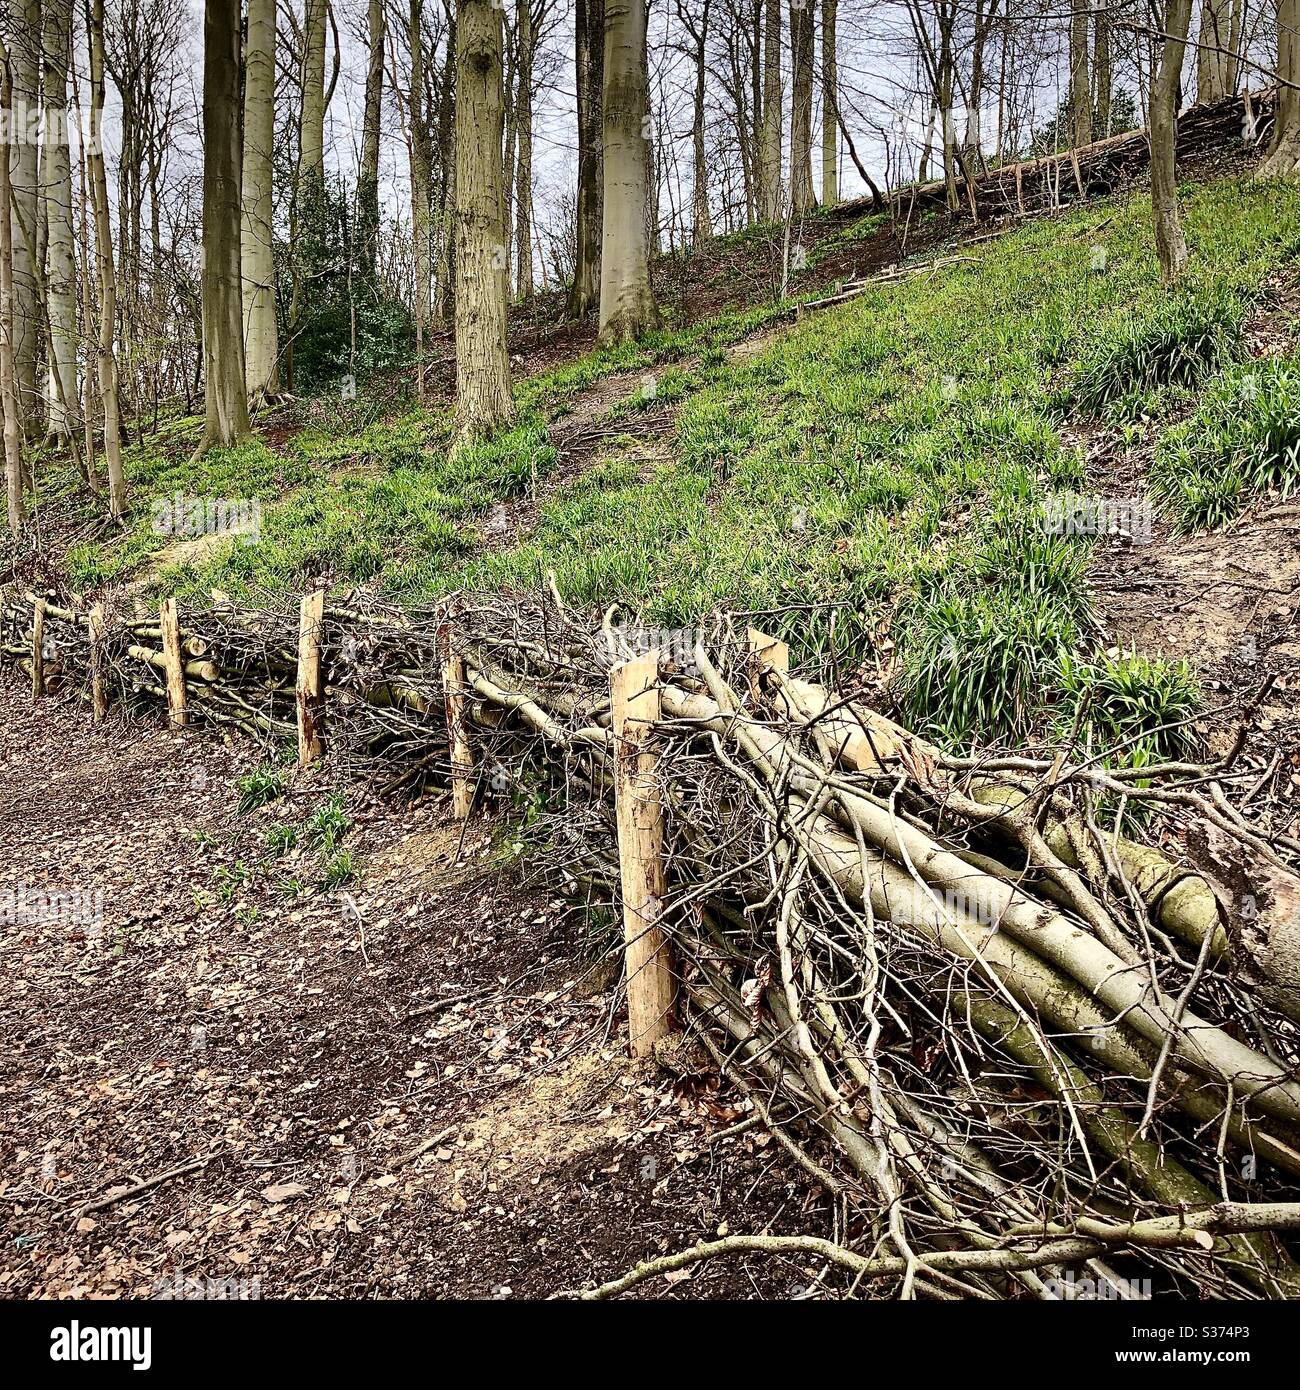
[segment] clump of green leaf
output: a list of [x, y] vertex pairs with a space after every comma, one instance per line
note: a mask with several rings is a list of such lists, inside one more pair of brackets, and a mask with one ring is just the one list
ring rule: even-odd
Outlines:
[[1106, 753], [1111, 765], [1139, 768], [1162, 762], [1187, 759], [1198, 753], [1199, 737], [1192, 722], [1201, 708], [1201, 695], [1188, 663], [1119, 652], [1093, 660], [1066, 657], [1061, 664], [1060, 687], [1065, 698], [1058, 716], [1062, 732], [1069, 733], [1091, 754]]
[[351, 828], [351, 822], [344, 810], [342, 796], [331, 793], [304, 824], [303, 832], [307, 845], [323, 853], [331, 853]]
[[264, 837], [267, 850], [274, 854], [282, 854], [296, 847], [298, 840], [298, 830], [295, 826], [288, 824], [280, 824], [271, 828]]
[[1043, 594], [1024, 593], [1012, 604], [1005, 590], [990, 588], [963, 593], [950, 589], [916, 607], [907, 626], [903, 644], [901, 703], [910, 726], [951, 745], [1024, 736], [1041, 715], [1054, 671], [1079, 641], [1079, 630], [1066, 609]]
[[288, 772], [265, 762], [252, 772], [236, 780], [238, 814], [248, 814], [282, 795], [288, 783]]
[[1114, 402], [1143, 400], [1145, 394], [1166, 387], [1191, 387], [1233, 361], [1240, 351], [1241, 328], [1245, 307], [1240, 296], [1222, 286], [1185, 292], [1164, 300], [1140, 317], [1125, 318], [1097, 341], [1081, 360], [1073, 376], [1074, 401], [1085, 410], [1100, 410]]
[[356, 868], [352, 852], [348, 849], [338, 849], [331, 854], [324, 865], [323, 884], [328, 889], [336, 889], [352, 881], [356, 875]]
[[1180, 530], [1189, 531], [1219, 526], [1237, 516], [1250, 496], [1277, 490], [1285, 498], [1300, 488], [1300, 363], [1293, 358], [1254, 363], [1225, 373], [1194, 416], [1168, 433], [1157, 448], [1150, 472], [1153, 492]]

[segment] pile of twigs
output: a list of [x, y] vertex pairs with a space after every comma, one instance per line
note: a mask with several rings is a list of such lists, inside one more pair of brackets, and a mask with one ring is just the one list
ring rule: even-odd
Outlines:
[[[1265, 839], [1236, 812], [1215, 768], [1188, 764], [1111, 770], [1095, 759], [948, 756], [854, 701], [760, 665], [726, 622], [661, 663], [657, 739], [669, 889], [661, 908], [678, 974], [680, 1015], [841, 1212], [837, 1240], [738, 1236], [645, 1265], [595, 1294], [613, 1294], [663, 1270], [733, 1248], [809, 1252], [882, 1289], [910, 1296], [1052, 1297], [1080, 1288], [1188, 1296], [1300, 1296], [1293, 1232], [1300, 1222], [1300, 924], [1300, 887], [1286, 849]], [[479, 778], [528, 779], [547, 806], [548, 862], [567, 878], [617, 889], [609, 669], [662, 636], [574, 612], [550, 596], [469, 598], [420, 613], [353, 600], [326, 609], [326, 736], [336, 755], [407, 779], [447, 770], [443, 669], [449, 641], [463, 661]], [[290, 613], [185, 615], [193, 657], [202, 713], [274, 735], [286, 732], [293, 684]], [[152, 635], [140, 621], [112, 627], [113, 669], [147, 691], [153, 665], [131, 653]], [[54, 622], [60, 679], [75, 680], [88, 647], [74, 619]], [[1212, 851], [1214, 871], [1181, 860], [1189, 830]], [[4, 606], [5, 651], [22, 653], [12, 602]]]
[[[883, 1279], [910, 1295], [1063, 1296], [1080, 1287], [1207, 1296], [1298, 1296], [1300, 1279], [1284, 1234], [1300, 1224], [1300, 1204], [1288, 1202], [1300, 1173], [1300, 995], [1294, 970], [1300, 899], [1289, 867], [1234, 811], [1208, 769], [1187, 764], [1128, 771], [1063, 760], [950, 758], [867, 710], [775, 672], [758, 672], [737, 641], [721, 641], [718, 665], [700, 645], [687, 673], [663, 679], [660, 765], [672, 890], [664, 908], [690, 1019], [717, 1062], [731, 1070], [770, 1122], [786, 1130], [815, 1121], [831, 1139], [836, 1158], [824, 1164], [786, 1134], [808, 1171], [849, 1205], [844, 1243], [805, 1243], [860, 1278]], [[607, 668], [644, 645], [608, 618], [601, 629], [537, 600], [469, 606], [457, 619], [492, 766], [519, 766], [527, 742], [553, 782], [552, 858], [574, 877], [613, 879]], [[1194, 822], [1214, 838], [1230, 884], [1187, 872], [1152, 843], [1175, 840], [1180, 822]], [[791, 1249], [766, 1238], [732, 1238], [646, 1265], [600, 1294], [722, 1249]], [[1119, 804], [1148, 844], [1113, 829]]]

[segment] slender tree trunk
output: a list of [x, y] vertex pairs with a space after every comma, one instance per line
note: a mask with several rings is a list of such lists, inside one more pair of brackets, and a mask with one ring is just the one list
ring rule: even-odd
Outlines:
[[600, 296], [603, 174], [604, 0], [575, 0], [575, 70], [577, 94], [578, 146], [578, 175], [575, 212], [576, 228], [574, 277], [568, 304], [568, 317], [581, 318], [598, 305]]
[[766, 221], [779, 221], [783, 214], [782, 178], [783, 107], [781, 69], [782, 17], [781, 0], [766, 0], [764, 48], [763, 119], [761, 161], [763, 198], [762, 215]]
[[272, 401], [279, 395], [278, 353], [272, 225], [273, 204], [272, 177], [274, 138], [274, 94], [276, 55], [276, 23], [275, 0], [248, 0], [243, 148], [242, 195], [243, 216], [241, 242], [245, 374], [251, 400]]
[[791, 168], [790, 176], [792, 209], [796, 215], [810, 211], [816, 204], [811, 168], [814, 46], [812, 0], [791, 0], [790, 19], [792, 58], [792, 92], [790, 154]]
[[981, 108], [985, 79], [984, 58], [988, 24], [985, 0], [976, 0], [968, 98], [965, 127], [962, 142], [963, 161], [969, 170], [975, 170], [982, 156]]
[[692, 231], [693, 241], [697, 246], [706, 242], [711, 234], [711, 221], [709, 204], [705, 128], [706, 65], [710, 10], [710, 0], [703, 0], [698, 27], [692, 30], [696, 43], [694, 56], [695, 74], [692, 127], [693, 177]]
[[837, 0], [822, 0], [822, 117], [821, 140], [822, 151], [821, 170], [822, 202], [828, 206], [839, 202], [838, 160], [838, 75], [837, 52]]
[[506, 263], [504, 239], [504, 173], [502, 151], [504, 96], [501, 11], [489, 0], [459, 0], [456, 57], [456, 181], [457, 277], [456, 322], [457, 409], [458, 440], [462, 445], [483, 437], [513, 420], [514, 411], [506, 336]]
[[50, 349], [48, 365], [47, 416], [50, 434], [57, 439], [70, 439], [78, 426], [75, 409], [79, 396], [77, 369], [77, 290], [72, 209], [72, 184], [68, 136], [67, 79], [71, 50], [72, 17], [71, 0], [44, 0], [44, 85], [46, 105], [43, 190], [46, 201], [47, 295]]
[[37, 259], [39, 184], [37, 131], [39, 127], [41, 24], [39, 0], [8, 0], [8, 38], [12, 86], [13, 123], [16, 136], [10, 150], [11, 201], [11, 225], [14, 291], [14, 340], [15, 370], [21, 423], [24, 435], [31, 434], [41, 420], [43, 395], [37, 383], [37, 366], [42, 329], [40, 264]]
[[1182, 228], [1177, 199], [1176, 136], [1181, 73], [1190, 21], [1192, 0], [1167, 0], [1163, 30], [1165, 36], [1151, 89], [1149, 127], [1152, 203], [1155, 236], [1163, 280], [1168, 284], [1180, 276], [1187, 265], [1188, 251]]
[[448, 25], [439, 93], [437, 147], [442, 174], [437, 222], [439, 263], [437, 275], [438, 289], [435, 312], [440, 321], [454, 321], [455, 307], [455, 108], [456, 12], [451, 0], [447, 0]]
[[750, 46], [750, 128], [748, 134], [750, 161], [750, 193], [751, 203], [747, 211], [748, 222], [760, 221], [764, 214], [762, 152], [764, 120], [763, 109], [763, 0], [751, 0]]
[[1300, 83], [1300, 0], [1276, 0], [1277, 30], [1277, 73], [1282, 80], [1278, 88], [1273, 133], [1269, 153], [1258, 171], [1261, 177], [1296, 177], [1300, 172], [1300, 92], [1295, 84]]
[[364, 102], [362, 144], [357, 196], [361, 263], [372, 282], [377, 276], [378, 234], [380, 217], [378, 188], [380, 135], [384, 71], [385, 25], [383, 0], [368, 0], [368, 62]]
[[532, 93], [536, 42], [533, 30], [531, 0], [519, 0], [517, 26], [518, 58], [516, 121], [518, 150], [515, 207], [515, 246], [516, 293], [519, 300], [526, 302], [533, 297], [532, 207], [533, 139]]
[[302, 65], [303, 83], [300, 146], [300, 180], [324, 182], [325, 57], [328, 0], [307, 0], [304, 16]]
[[0, 135], [0, 402], [3, 408], [3, 427], [8, 529], [15, 538], [20, 533], [25, 517], [25, 501], [23, 487], [21, 425], [15, 368], [15, 297], [14, 292], [10, 162], [14, 113], [12, 71], [9, 50], [3, 51], [0, 75], [0, 121], [4, 122]]
[[424, 57], [422, 40], [423, 0], [410, 0], [408, 15], [408, 43], [411, 55], [411, 76], [408, 101], [411, 145], [410, 158], [410, 183], [412, 214], [414, 296], [418, 395], [423, 399], [426, 387], [424, 359], [430, 314], [431, 264], [431, 153], [425, 103]]
[[1103, 0], [1094, 11], [1094, 59], [1093, 63], [1094, 99], [1098, 138], [1104, 139], [1111, 135], [1113, 79], [1113, 63], [1111, 41], [1111, 21], [1108, 3]]
[[1092, 96], [1089, 69], [1089, 9], [1087, 0], [1074, 0], [1069, 33], [1069, 59], [1070, 67], [1069, 100], [1072, 145], [1079, 146], [1090, 144], [1092, 137]]
[[121, 452], [121, 432], [118, 391], [118, 369], [114, 343], [117, 291], [103, 144], [104, 68], [104, 0], [90, 0], [87, 22], [90, 57], [90, 113], [88, 145], [91, 175], [91, 190], [96, 232], [96, 256], [99, 286], [99, 325], [97, 359], [110, 516], [121, 519], [126, 509], [126, 487]]
[[1221, 100], [1235, 91], [1235, 47], [1233, 31], [1240, 12], [1238, 5], [1231, 0], [1202, 0], [1197, 53], [1197, 102], [1211, 102]]
[[242, 327], [240, 197], [240, 0], [205, 0], [203, 102], [204, 167], [203, 178], [203, 261], [202, 294], [206, 430], [200, 452], [209, 445], [232, 446], [250, 434]]
[[635, 339], [660, 324], [650, 282], [648, 214], [650, 206], [651, 158], [646, 37], [647, 0], [606, 0], [603, 117], [603, 218], [600, 299], [600, 342], [613, 343]]

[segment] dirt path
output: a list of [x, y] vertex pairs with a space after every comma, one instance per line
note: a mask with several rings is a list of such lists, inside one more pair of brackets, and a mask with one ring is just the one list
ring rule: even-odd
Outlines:
[[[200, 1287], [208, 1296], [539, 1297], [618, 1274], [640, 1259], [724, 1231], [830, 1230], [824, 1203], [760, 1129], [714, 1141], [743, 1111], [706, 1071], [674, 1077], [624, 1059], [618, 997], [573, 911], [538, 888], [482, 821], [461, 837], [437, 803], [389, 806], [354, 788], [346, 806], [356, 823], [343, 839], [361, 869], [356, 883], [327, 891], [309, 849], [271, 855], [266, 832], [307, 820], [330, 789], [306, 784], [253, 813], [238, 815], [232, 780], [250, 770], [255, 755], [200, 733], [115, 723], [93, 730], [81, 708], [51, 700], [38, 712], [9, 678], [0, 689], [0, 888], [5, 911], [0, 980], [5, 1033], [0, 1075], [0, 1179], [4, 1191], [0, 1296], [171, 1297]], [[645, 1285], [646, 1296], [788, 1296], [816, 1272], [758, 1259], [698, 1269], [689, 1282]], [[86, 1206], [179, 1169], [174, 1176], [95, 1211]], [[292, 876], [306, 889], [291, 899], [277, 887]]]

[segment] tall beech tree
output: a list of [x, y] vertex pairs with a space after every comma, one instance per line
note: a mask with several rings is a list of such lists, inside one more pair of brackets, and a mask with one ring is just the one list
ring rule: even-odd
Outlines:
[[504, 210], [505, 177], [502, 150], [504, 107], [502, 12], [492, 0], [458, 0], [456, 34], [456, 306], [457, 432], [460, 445], [479, 439], [513, 419], [514, 411], [506, 336], [507, 285]]
[[0, 404], [3, 410], [3, 431], [8, 529], [16, 537], [21, 530], [25, 516], [20, 415], [15, 364], [14, 341], [15, 337], [12, 224], [11, 149], [13, 141], [13, 86], [9, 47], [0, 42], [0, 198]]
[[790, 194], [792, 208], [795, 214], [807, 213], [815, 206], [816, 200], [812, 176], [812, 133], [814, 38], [812, 0], [790, 0], [791, 68]]
[[71, 55], [72, 21], [71, 0], [43, 0], [43, 77], [45, 113], [41, 177], [46, 228], [46, 316], [48, 325], [46, 406], [49, 434], [53, 440], [71, 441], [78, 427], [77, 412], [79, 397], [77, 354], [77, 277], [74, 250], [71, 166], [68, 139], [67, 82]]
[[205, 431], [198, 453], [213, 445], [230, 446], [249, 436], [250, 430], [245, 372], [241, 278], [240, 37], [240, 0], [205, 0], [203, 104], [203, 239], [202, 305], [205, 393]]
[[[99, 294], [97, 348], [98, 381], [110, 516], [120, 518], [125, 514], [127, 493], [121, 450], [121, 430], [119, 396], [119, 374], [114, 335], [117, 315], [117, 283], [112, 241], [107, 176], [103, 148], [103, 117], [105, 89], [104, 0], [88, 0], [86, 17], [89, 52], [90, 103], [87, 154], [90, 170], [90, 190], [95, 228], [96, 260]], [[93, 472], [93, 461], [88, 458], [88, 466]]]
[[1269, 151], [1259, 170], [1261, 176], [1294, 177], [1300, 173], [1300, 0], [1276, 0], [1277, 42], [1276, 69], [1281, 81], [1278, 86], [1274, 126]]
[[783, 117], [781, 67], [782, 27], [782, 0], [766, 0], [763, 63], [763, 106], [761, 132], [760, 176], [762, 217], [774, 222], [782, 216], [782, 163]]
[[821, 155], [821, 201], [828, 205], [839, 202], [838, 169], [838, 67], [837, 44], [838, 8], [837, 0], [822, 0], [821, 14], [822, 18], [821, 50], [822, 54], [821, 88], [822, 92]]
[[377, 273], [378, 239], [380, 220], [379, 193], [379, 160], [382, 113], [386, 30], [383, 0], [368, 0], [367, 23], [367, 42], [368, 56], [364, 101], [362, 142], [357, 190], [358, 230], [362, 262], [372, 280]]
[[36, 380], [42, 330], [42, 281], [39, 248], [39, 183], [37, 130], [40, 111], [40, 69], [41, 35], [40, 0], [8, 0], [7, 26], [14, 134], [11, 146], [11, 221], [15, 376], [23, 432], [30, 435], [40, 424], [43, 395]]
[[274, 94], [276, 58], [276, 0], [248, 0], [243, 139], [241, 256], [243, 329], [246, 383], [252, 402], [270, 402], [279, 396], [278, 343], [272, 225], [273, 203]]
[[575, 218], [576, 226], [574, 271], [568, 305], [568, 317], [580, 318], [598, 305], [600, 295], [603, 180], [603, 112], [605, 0], [575, 0], [575, 74], [577, 102], [578, 160]]
[[660, 324], [650, 281], [650, 175], [646, 0], [606, 0], [603, 114], [603, 219], [599, 341], [606, 344], [633, 340]]
[[1182, 71], [1193, 0], [1168, 0], [1164, 8], [1160, 57], [1151, 83], [1149, 129], [1151, 191], [1155, 237], [1162, 278], [1167, 283], [1177, 279], [1187, 266], [1188, 252], [1177, 201], [1176, 147], [1178, 106]]

